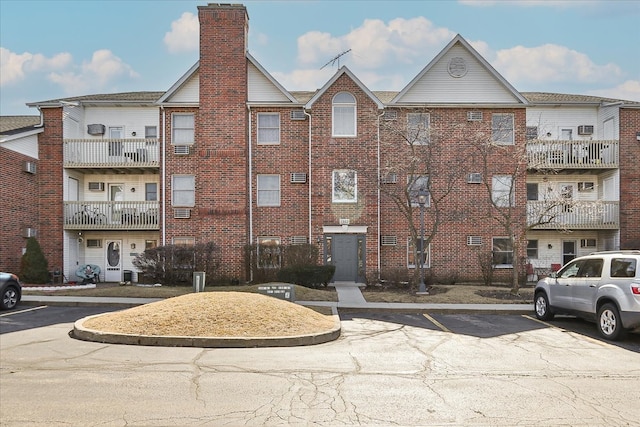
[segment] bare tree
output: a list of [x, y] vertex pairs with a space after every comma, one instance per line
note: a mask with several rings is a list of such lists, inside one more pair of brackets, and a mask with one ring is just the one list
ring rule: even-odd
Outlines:
[[[443, 125], [433, 126], [432, 123], [444, 123], [444, 120], [434, 120], [434, 112], [428, 109], [414, 109], [404, 115], [406, 110], [398, 110], [396, 120], [380, 120], [382, 161], [380, 167], [379, 188], [382, 197], [391, 201], [406, 221], [413, 244], [413, 254], [416, 261], [421, 255], [424, 262], [425, 252], [441, 227], [445, 222], [456, 219], [459, 215], [446, 203], [463, 173], [464, 156], [454, 152], [454, 148], [445, 142], [443, 136], [447, 130]], [[421, 191], [428, 195], [424, 235], [420, 236], [420, 224], [416, 224], [419, 211], [418, 196]], [[415, 269], [414, 278], [420, 273], [419, 269]], [[386, 185], [390, 183], [397, 185]]]

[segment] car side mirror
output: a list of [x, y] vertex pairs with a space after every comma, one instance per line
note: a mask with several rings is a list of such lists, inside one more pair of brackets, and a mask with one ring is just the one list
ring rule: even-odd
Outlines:
[[553, 271], [555, 272], [551, 272], [549, 276], [550, 277], [556, 279], [557, 279], [557, 272]]

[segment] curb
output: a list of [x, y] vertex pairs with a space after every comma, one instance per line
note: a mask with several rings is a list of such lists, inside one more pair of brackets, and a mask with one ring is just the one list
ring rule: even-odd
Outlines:
[[101, 316], [101, 314], [86, 317], [75, 321], [73, 330], [69, 332], [71, 337], [81, 340], [103, 343], [133, 345], [177, 347], [223, 348], [283, 347], [315, 345], [335, 340], [341, 335], [341, 323], [336, 310], [333, 310], [334, 327], [329, 330], [320, 333], [292, 336], [268, 337], [215, 337], [171, 336], [158, 336], [125, 334], [99, 331], [86, 328], [82, 325], [86, 320]]

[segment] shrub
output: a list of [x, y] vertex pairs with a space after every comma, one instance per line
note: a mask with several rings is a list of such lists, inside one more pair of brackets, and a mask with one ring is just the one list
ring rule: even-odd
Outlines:
[[278, 273], [276, 278], [280, 281], [290, 283], [294, 283], [302, 286], [309, 287], [327, 286], [335, 272], [335, 265], [293, 265], [293, 266], [282, 268]]
[[279, 273], [282, 269], [297, 266], [317, 266], [319, 250], [315, 245], [308, 244], [294, 245], [258, 245], [254, 244], [245, 246], [244, 255], [245, 266], [249, 277], [252, 277], [252, 281], [256, 283], [265, 283], [284, 279], [280, 279]]
[[220, 269], [220, 250], [212, 241], [191, 246], [179, 245], [172, 245], [162, 246], [146, 250], [137, 256], [133, 261], [134, 266], [148, 278], [154, 282], [169, 285], [192, 285], [193, 272], [198, 271], [205, 272], [207, 282], [215, 281]]
[[48, 268], [48, 263], [36, 238], [30, 237], [27, 241], [26, 250], [24, 254], [21, 258], [19, 276], [22, 282], [32, 284], [42, 284], [49, 283], [50, 279], [50, 274]]

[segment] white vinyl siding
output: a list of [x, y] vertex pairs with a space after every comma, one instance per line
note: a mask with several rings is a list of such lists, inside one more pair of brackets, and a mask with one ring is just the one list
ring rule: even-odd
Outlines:
[[286, 95], [257, 68], [252, 64], [250, 62], [247, 68], [248, 74], [248, 102], [290, 102]]
[[257, 206], [280, 206], [280, 175], [257, 175]]
[[336, 137], [352, 137], [356, 136], [356, 100], [350, 93], [344, 92], [340, 92], [334, 96], [333, 101], [332, 119], [333, 127], [332, 135]]

